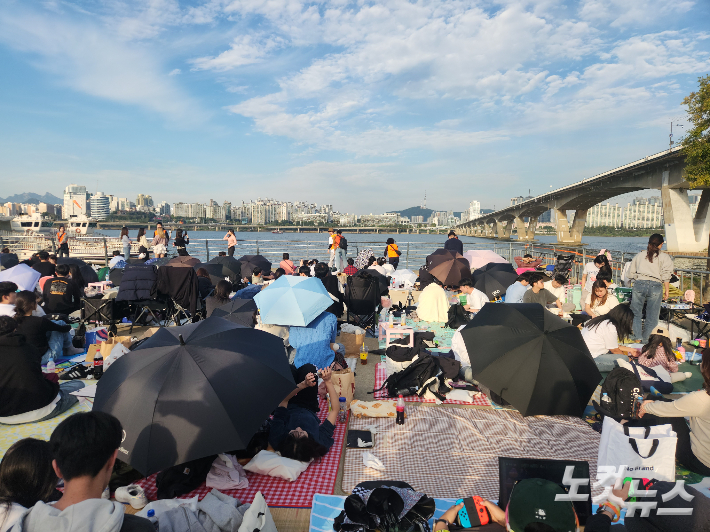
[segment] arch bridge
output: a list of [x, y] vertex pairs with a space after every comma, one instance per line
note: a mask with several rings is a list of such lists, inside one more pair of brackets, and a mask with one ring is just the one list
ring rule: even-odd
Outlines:
[[[463, 235], [504, 239], [509, 239], [515, 226], [519, 241], [533, 241], [539, 216], [551, 208], [555, 216], [557, 245], [581, 245], [588, 209], [597, 204], [619, 195], [647, 189], [660, 190], [662, 199], [665, 237], [669, 252], [698, 252], [707, 248], [710, 228], [709, 208], [710, 202], [710, 188], [703, 189], [695, 216], [691, 216], [688, 193], [691, 188], [685, 177], [683, 148], [679, 146], [650, 156], [506, 208], [485, 215], [457, 226], [457, 231]], [[572, 223], [568, 222], [568, 211], [574, 211]]]

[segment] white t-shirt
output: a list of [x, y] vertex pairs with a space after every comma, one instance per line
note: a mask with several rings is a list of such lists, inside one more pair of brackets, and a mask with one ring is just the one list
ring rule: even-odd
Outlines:
[[471, 365], [469, 356], [462, 336], [460, 332], [466, 325], [461, 325], [457, 330], [452, 337], [451, 348], [454, 354], [456, 360], [460, 361], [462, 367], [466, 367]]
[[8, 510], [5, 512], [5, 504], [0, 505], [0, 532], [7, 532], [15, 523], [26, 510], [26, 508], [16, 503], [11, 503]]
[[114, 256], [109, 262], [109, 268], [111, 268], [111, 269], [120, 261], [122, 261], [126, 259], [121, 255], [117, 255], [119, 256]]
[[386, 277], [387, 276], [391, 276], [394, 274], [395, 270], [394, 266], [388, 263], [386, 263], [380, 267], [384, 269]]
[[618, 342], [617, 330], [611, 321], [606, 320], [592, 329], [585, 327], [581, 330], [582, 336], [592, 356], [595, 358], [603, 354], [607, 354], [611, 349], [615, 349], [619, 347]]
[[553, 294], [558, 300], [563, 301], [565, 300], [565, 289], [564, 285], [561, 285], [557, 288], [553, 287], [552, 281], [544, 282], [544, 288]]
[[[592, 310], [597, 316], [607, 314], [610, 310], [619, 305], [618, 299], [613, 295], [607, 293], [607, 298], [604, 305], [600, 305], [600, 299], [596, 300]], [[587, 305], [591, 305], [591, 293], [587, 295], [585, 303], [585, 309]]]
[[582, 274], [587, 276], [585, 285], [583, 289], [588, 292], [591, 292], [593, 284], [600, 269], [592, 262], [586, 263]]
[[[12, 318], [15, 314], [15, 305], [11, 304], [0, 304], [0, 315], [11, 316]], [[39, 306], [32, 312], [33, 316], [41, 317], [46, 315], [43, 309]]]
[[474, 288], [472, 293], [467, 296], [467, 304], [470, 309], [482, 309], [483, 305], [489, 302], [490, 300], [486, 294], [479, 290]]

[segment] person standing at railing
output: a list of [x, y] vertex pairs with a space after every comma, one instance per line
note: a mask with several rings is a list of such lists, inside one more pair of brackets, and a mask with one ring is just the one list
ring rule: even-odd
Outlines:
[[232, 257], [234, 256], [235, 248], [237, 245], [237, 240], [233, 229], [229, 229], [227, 233], [223, 238], [223, 240], [226, 240], [228, 244], [228, 256]]
[[58, 245], [58, 250], [57, 254], [60, 258], [64, 256], [69, 257], [68, 237], [64, 225], [60, 225], [56, 236]]
[[186, 246], [189, 245], [189, 237], [185, 231], [184, 235], [182, 230], [178, 229], [176, 232], [176, 237], [174, 240], [173, 244], [176, 248], [177, 252], [179, 256], [190, 256], [186, 249]]
[[153, 250], [156, 258], [162, 258], [166, 256], [167, 252], [167, 247], [170, 237], [167, 231], [164, 230], [161, 222], [157, 222], [156, 229], [154, 232], [153, 245]]
[[398, 249], [398, 247], [393, 238], [388, 238], [386, 242], [387, 247], [385, 251], [385, 256], [388, 260], [388, 263], [396, 270], [398, 266], [401, 253]]
[[123, 250], [123, 256], [126, 261], [129, 259], [130, 255], [131, 241], [128, 235], [129, 232], [127, 227], [124, 226], [121, 230], [120, 240], [122, 244]]
[[139, 258], [148, 260], [149, 256], [149, 252], [148, 249], [150, 245], [145, 234], [145, 228], [140, 227], [138, 231], [137, 240], [139, 247]]
[[[662, 300], [668, 298], [670, 280], [673, 273], [673, 259], [665, 253], [660, 252], [664, 242], [663, 236], [659, 234], [654, 234], [649, 237], [647, 250], [637, 254], [632, 261], [628, 277], [633, 281], [632, 290], [631, 309], [634, 313], [633, 332], [635, 339], [642, 339], [644, 344], [648, 343], [650, 332], [656, 328], [659, 319]], [[642, 322], [642, 315], [644, 304], [646, 304], [646, 319]]]

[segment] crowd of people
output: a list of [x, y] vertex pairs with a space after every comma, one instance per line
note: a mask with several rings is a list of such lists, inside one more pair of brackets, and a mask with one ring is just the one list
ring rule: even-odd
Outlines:
[[[388, 238], [381, 257], [367, 248], [354, 257], [347, 257], [348, 245], [342, 230], [330, 230], [328, 244], [329, 262], [305, 259], [296, 264], [286, 252], [274, 272], [255, 267], [237, 283], [222, 279], [214, 285], [206, 268], [197, 269], [198, 290], [208, 316], [248, 288], [251, 296], [285, 274], [319, 279], [333, 303], [307, 326], [276, 327], [254, 324], [283, 338], [297, 387], [277, 406], [270, 424], [267, 447], [285, 457], [305, 462], [324, 456], [334, 444], [333, 436], [339, 406], [330, 371], [342, 358], [342, 347], [335, 342], [345, 303], [342, 285], [336, 274], [391, 277], [398, 269], [401, 252], [393, 238]], [[135, 531], [154, 530], [152, 523], [124, 514], [120, 504], [102, 498], [121, 444], [121, 423], [107, 414], [95, 412], [70, 416], [56, 427], [48, 443], [30, 438], [15, 442], [0, 463], [0, 532], [61, 528], [68, 518], [91, 519], [97, 530]], [[57, 258], [41, 251], [32, 265], [44, 281], [41, 290], [21, 291], [13, 282], [0, 283], [0, 425], [15, 425], [48, 420], [70, 409], [78, 400], [70, 393], [84, 386], [80, 381], [58, 382], [42, 372], [42, 363], [85, 350], [73, 347], [69, 324], [50, 315], [75, 313], [81, 306], [84, 283], [79, 269], [57, 263]], [[654, 386], [664, 394], [672, 390], [672, 384], [690, 377], [690, 373], [680, 372], [668, 330], [658, 324], [662, 299], [668, 296], [673, 260], [662, 251], [662, 235], [652, 235], [645, 250], [633, 258], [628, 275], [633, 281], [631, 305], [621, 304], [615, 296], [609, 257], [603, 252], [584, 267], [582, 279], [582, 313], [587, 319], [580, 332], [599, 370], [606, 373], [627, 360], [668, 375], [669, 390], [664, 380], [643, 380], [644, 387]], [[678, 435], [677, 459], [690, 470], [710, 477], [710, 348], [704, 351], [700, 368], [704, 381], [703, 388], [672, 402], [644, 401], [637, 425], [671, 424]], [[548, 277], [539, 271], [532, 256], [518, 257], [518, 278], [506, 290], [504, 303], [538, 304], [560, 315], [574, 311], [575, 305], [564, 298], [568, 278], [561, 273]], [[491, 299], [467, 277], [451, 288], [433, 277], [419, 294], [418, 319], [439, 322], [448, 320], [449, 288], [466, 297], [465, 312], [477, 314]], [[188, 255], [189, 238], [186, 231], [176, 230], [174, 240], [159, 223], [150, 242], [141, 228], [136, 239], [140, 247], [139, 258], [147, 258], [151, 247], [156, 257], [165, 256], [171, 241], [178, 256]], [[453, 356], [461, 363], [459, 378], [474, 384], [470, 354], [460, 334], [461, 326], [452, 339]], [[588, 530], [608, 530], [618, 508], [612, 503], [586, 524]], [[317, 416], [319, 381], [329, 393], [332, 407], [322, 424]], [[126, 228], [121, 231], [122, 252], [116, 252], [114, 268], [130, 257], [132, 241]], [[484, 500], [494, 524], [510, 527], [510, 516], [494, 504]], [[447, 530], [461, 506], [455, 506], [435, 524], [435, 531]], [[450, 232], [443, 248], [463, 254], [463, 245], [454, 232]], [[224, 237], [228, 248], [219, 255], [232, 257], [238, 244], [232, 229]], [[624, 345], [630, 338], [643, 345], [639, 350]], [[622, 500], [628, 496], [628, 486], [614, 492]], [[60, 477], [64, 483], [64, 492], [55, 490]]]

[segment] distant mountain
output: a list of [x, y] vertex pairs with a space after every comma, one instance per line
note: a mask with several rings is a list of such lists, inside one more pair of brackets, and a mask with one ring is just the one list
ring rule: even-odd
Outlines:
[[[401, 216], [406, 217], [410, 219], [414, 216], [423, 216], [425, 221], [436, 211], [434, 209], [424, 208], [420, 206], [412, 207], [403, 210], [395, 211], [388, 211], [391, 212], [398, 212]], [[454, 216], [461, 218], [461, 212], [453, 212]]]
[[28, 192], [28, 193], [17, 194], [6, 198], [0, 198], [0, 203], [5, 203], [9, 202], [13, 203], [36, 204], [40, 203], [57, 204], [63, 204], [63, 200], [55, 196], [50, 193], [46, 193], [42, 196], [35, 193]]

